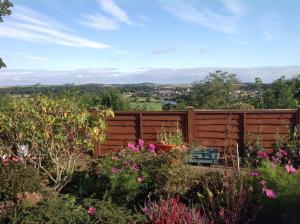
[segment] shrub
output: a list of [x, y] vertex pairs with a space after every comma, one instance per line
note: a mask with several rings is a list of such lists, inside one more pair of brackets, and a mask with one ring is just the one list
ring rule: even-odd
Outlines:
[[23, 161], [22, 163], [18, 157], [14, 157], [12, 158], [8, 158], [2, 159], [2, 163], [0, 165], [0, 198], [5, 200], [10, 199], [14, 199], [17, 195], [17, 193], [28, 192], [40, 192], [42, 189], [41, 179], [36, 169], [29, 165], [26, 165]]
[[142, 214], [134, 213], [130, 210], [120, 207], [106, 200], [101, 201], [94, 199], [88, 198], [83, 201], [83, 204], [89, 214], [91, 223], [96, 223], [103, 224], [101, 223], [110, 224], [132, 224], [145, 223], [145, 218]]
[[180, 201], [178, 196], [175, 198], [169, 198], [165, 200], [161, 200], [157, 202], [151, 202], [146, 203], [142, 210], [146, 215], [148, 223], [159, 224], [202, 224], [207, 223], [206, 219], [200, 211], [193, 208], [188, 207]]
[[33, 207], [25, 208], [20, 207], [17, 215], [10, 215], [10, 219], [12, 223], [33, 224], [47, 223], [58, 224], [83, 224], [90, 223], [89, 217], [86, 211], [82, 206], [77, 204], [75, 198], [67, 195], [59, 197], [52, 196], [43, 201], [42, 201]]
[[150, 194], [167, 194], [182, 193], [189, 188], [189, 183], [192, 176], [192, 171], [183, 163], [183, 154], [176, 150], [167, 154], [163, 154], [157, 155], [154, 150], [154, 145], [152, 144], [148, 147], [144, 147], [142, 139], [139, 145], [128, 144], [128, 147], [122, 150], [117, 154], [110, 154], [99, 160], [100, 177], [103, 179], [109, 180], [109, 185], [106, 186], [108, 196], [111, 197], [114, 202], [131, 204], [135, 204], [143, 201], [146, 196]]
[[258, 171], [260, 179], [264, 181], [275, 193], [276, 198], [272, 200], [266, 197], [262, 197], [261, 199], [264, 204], [264, 208], [263, 213], [259, 216], [259, 221], [263, 223], [299, 223], [300, 217], [300, 193], [299, 189], [300, 183], [300, 172], [288, 173], [286, 169], [283, 167], [270, 162], [271, 161], [264, 161]]
[[92, 114], [88, 111], [80, 106], [78, 102], [71, 98], [53, 99], [46, 97], [34, 97], [23, 99], [14, 99], [9, 110], [0, 110], [0, 153], [3, 152], [8, 155], [17, 155], [20, 147], [25, 146], [29, 149], [25, 156], [31, 156], [31, 162], [39, 171], [48, 176], [52, 188], [59, 191], [69, 182], [75, 168], [76, 163], [81, 154], [91, 149], [94, 143], [104, 141], [106, 134], [106, 125], [105, 121], [107, 117], [113, 116], [112, 110], [104, 110]]
[[197, 184], [191, 188], [185, 196], [186, 200], [194, 205], [204, 209], [204, 211], [208, 218], [213, 223], [251, 223], [256, 217], [261, 207], [257, 202], [259, 191], [256, 183], [251, 177], [245, 176], [238, 176], [232, 170], [231, 173], [227, 174], [215, 173], [209, 173], [202, 176]]

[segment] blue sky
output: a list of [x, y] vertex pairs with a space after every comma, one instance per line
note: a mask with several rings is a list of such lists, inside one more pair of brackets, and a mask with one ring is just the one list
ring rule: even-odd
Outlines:
[[[4, 23], [0, 23], [0, 55], [9, 67], [0, 71], [0, 82], [7, 84], [28, 84], [32, 82], [68, 83], [75, 82], [106, 82], [104, 76], [115, 77], [116, 83], [119, 77], [135, 74], [135, 78], [140, 74], [149, 75], [146, 81], [151, 81], [151, 71], [182, 71], [182, 77], [191, 69], [212, 67], [231, 68], [253, 68], [271, 66], [283, 66], [300, 65], [299, 60], [300, 46], [299, 42], [300, 32], [300, 1], [292, 0], [288, 1], [278, 0], [71, 0], [11, 0], [14, 4], [12, 16], [4, 18]], [[247, 81], [253, 76], [240, 74], [242, 80]], [[271, 74], [267, 81], [277, 78], [281, 74]], [[168, 73], [171, 82], [173, 76]]]

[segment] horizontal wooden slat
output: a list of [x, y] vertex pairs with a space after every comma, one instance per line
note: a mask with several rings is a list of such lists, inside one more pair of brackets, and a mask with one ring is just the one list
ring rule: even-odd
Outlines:
[[109, 120], [111, 121], [107, 121], [107, 125], [110, 126], [136, 126], [137, 124], [137, 122], [135, 121], [129, 120], [131, 121], [125, 120], [121, 121], [113, 120]]
[[237, 119], [239, 118], [239, 114], [232, 114], [231, 116], [228, 114], [202, 114], [196, 113], [195, 118], [197, 120], [202, 120], [219, 119], [225, 119], [225, 120], [229, 118], [230, 116], [231, 118], [232, 119]]
[[167, 116], [169, 115], [161, 116], [149, 116], [143, 115], [143, 119], [144, 123], [146, 121], [172, 121], [176, 122], [178, 119], [178, 122], [184, 119], [183, 118], [182, 116], [173, 116], [175, 115], [171, 116], [173, 115]]
[[[163, 127], [165, 128], [158, 127], [154, 127], [146, 126], [148, 127], [144, 127], [143, 130], [144, 134], [148, 134], [159, 133], [162, 131], [164, 131], [168, 133], [169, 132], [176, 132], [176, 127]], [[184, 128], [180, 130], [183, 132], [185, 132], [185, 128]]]
[[248, 119], [248, 117], [246, 121], [247, 125], [256, 124], [263, 124], [278, 125], [278, 124], [281, 125], [286, 125], [291, 124], [291, 120], [289, 119]]
[[284, 133], [282, 134], [288, 133], [288, 129], [289, 129], [287, 125], [247, 125], [246, 131], [246, 135], [248, 133], [263, 133], [267, 134], [274, 133]]
[[123, 127], [109, 126], [108, 129], [108, 134], [132, 134], [137, 132], [137, 131], [135, 127]]
[[196, 132], [196, 137], [199, 138], [224, 138], [225, 140], [226, 136], [230, 136], [231, 139], [238, 139], [239, 137], [240, 136], [236, 133], [228, 133], [228, 134], [220, 132], [198, 132], [200, 131]]
[[143, 118], [143, 126], [158, 126], [162, 127], [160, 126], [169, 127], [176, 127], [177, 124], [177, 122], [179, 127], [183, 126], [185, 126], [181, 124], [184, 122], [180, 121], [162, 121], [164, 120], [158, 121], [146, 120], [146, 118]]
[[132, 116], [128, 115], [130, 116], [116, 116], [113, 118], [109, 118], [108, 121], [112, 120], [117, 121], [134, 121], [138, 118], [137, 117], [136, 115]]
[[111, 134], [107, 136], [107, 140], [125, 140], [130, 141], [134, 140], [133, 141], [137, 139], [137, 135], [135, 134], [129, 134], [125, 133], [127, 134]]
[[[208, 131], [221, 132], [225, 132], [227, 128], [230, 128], [226, 125], [204, 125], [206, 126], [200, 125], [195, 125], [195, 130], [198, 131]], [[238, 126], [233, 126], [229, 129], [233, 132], [239, 132]]]
[[295, 115], [295, 113], [281, 114], [277, 114], [273, 113], [275, 114], [247, 114], [247, 118], [252, 119], [290, 119], [294, 117]]
[[197, 125], [223, 125], [221, 124], [228, 125], [238, 125], [239, 123], [239, 121], [237, 120], [233, 120], [229, 121], [231, 120], [217, 119], [212, 119], [210, 120], [196, 120], [195, 123]]

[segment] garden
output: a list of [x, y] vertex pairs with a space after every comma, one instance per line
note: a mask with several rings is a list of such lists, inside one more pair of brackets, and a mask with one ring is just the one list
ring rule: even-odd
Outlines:
[[116, 152], [111, 152], [96, 159], [91, 158], [94, 143], [105, 141], [107, 128], [106, 119], [115, 115], [112, 110], [103, 108], [96, 113], [90, 113], [78, 100], [70, 98], [37, 96], [24, 99], [2, 99], [0, 113], [0, 223], [102, 223], [121, 224], [125, 223], [184, 224], [198, 224], [273, 223], [299, 223], [300, 217], [300, 128], [295, 128], [284, 141], [277, 141], [273, 149], [265, 149], [259, 144], [259, 140], [249, 141], [245, 149], [245, 156], [240, 159], [241, 167], [223, 165], [218, 171], [205, 166], [205, 172], [199, 166], [191, 166], [187, 161], [192, 151], [199, 146], [185, 144], [183, 136], [178, 127], [173, 133], [161, 132], [158, 136], [158, 141], [147, 145], [142, 138], [136, 144], [131, 143]]

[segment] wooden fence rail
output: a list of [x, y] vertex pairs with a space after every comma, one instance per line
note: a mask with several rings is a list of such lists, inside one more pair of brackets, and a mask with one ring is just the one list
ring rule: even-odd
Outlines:
[[250, 133], [254, 138], [261, 137], [263, 146], [267, 148], [272, 147], [278, 134], [282, 139], [286, 137], [289, 131], [293, 129], [296, 125], [300, 125], [300, 109], [272, 110], [200, 110], [189, 108], [185, 111], [139, 112], [115, 112], [115, 117], [108, 120], [108, 136], [105, 142], [101, 144], [95, 144], [94, 149], [94, 157], [98, 156], [112, 150], [118, 150], [129, 143], [136, 143], [139, 138], [144, 139], [146, 144], [157, 142], [157, 135], [163, 126], [165, 131], [176, 131], [176, 123], [180, 127], [185, 137], [185, 141], [190, 144], [195, 142], [204, 146], [217, 148], [221, 153], [232, 148], [239, 144], [240, 148], [240, 153], [243, 153], [243, 149]]

